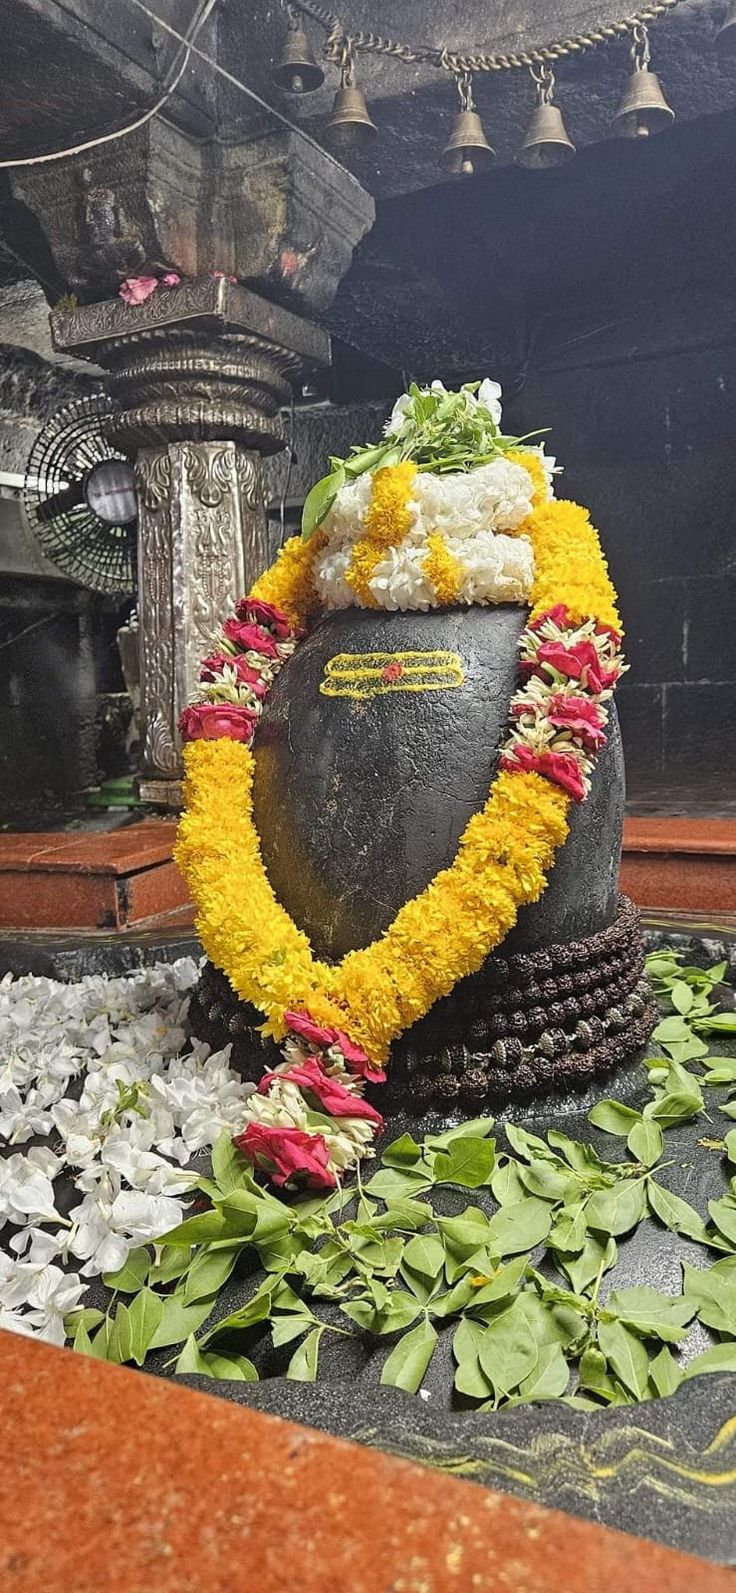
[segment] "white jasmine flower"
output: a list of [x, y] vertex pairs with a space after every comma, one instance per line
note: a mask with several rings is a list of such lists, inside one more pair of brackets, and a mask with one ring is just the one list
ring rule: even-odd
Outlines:
[[26, 1155], [18, 1154], [0, 1162], [0, 1221], [6, 1220], [20, 1227], [60, 1219], [55, 1207], [53, 1180], [59, 1170], [57, 1159], [42, 1147], [34, 1147]]
[[500, 426], [502, 415], [502, 408], [501, 404], [502, 388], [500, 384], [486, 377], [480, 384], [477, 395], [477, 403], [487, 409], [491, 414], [496, 425]]
[[77, 1274], [64, 1273], [58, 1266], [48, 1265], [41, 1269], [19, 1262], [17, 1269], [18, 1273], [27, 1270], [30, 1274], [27, 1301], [29, 1309], [23, 1321], [37, 1330], [38, 1336], [48, 1342], [61, 1346], [65, 1343], [64, 1316], [76, 1308], [86, 1291], [87, 1286]]
[[349, 607], [355, 603], [355, 595], [345, 580], [345, 572], [351, 560], [352, 546], [340, 546], [335, 549], [328, 547], [316, 562], [314, 578], [317, 591], [326, 608], [333, 610]]
[[424, 548], [414, 545], [408, 537], [397, 547], [388, 549], [385, 556], [376, 566], [368, 587], [382, 608], [392, 611], [421, 610], [425, 611], [431, 607], [434, 599], [434, 590], [424, 572]]

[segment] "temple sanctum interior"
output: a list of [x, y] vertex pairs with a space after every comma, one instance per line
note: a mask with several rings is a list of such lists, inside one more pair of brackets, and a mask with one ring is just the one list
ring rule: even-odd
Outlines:
[[736, 295], [736, 0], [528, 0], [200, 0], [2, 0], [0, 100], [0, 1355], [6, 1427], [0, 1585], [10, 1593], [428, 1593], [604, 1593], [617, 1577], [651, 1593], [727, 1593], [736, 1565]]

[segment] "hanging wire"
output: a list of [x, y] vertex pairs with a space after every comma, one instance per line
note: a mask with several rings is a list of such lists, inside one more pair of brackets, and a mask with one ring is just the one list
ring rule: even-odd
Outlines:
[[173, 95], [187, 67], [195, 40], [216, 5], [217, 0], [203, 0], [186, 36], [176, 35], [184, 49], [184, 55], [174, 77], [156, 103], [132, 122], [117, 130], [97, 136], [79, 144], [60, 150], [35, 156], [0, 160], [0, 169], [16, 168], [51, 162], [77, 155], [130, 134], [142, 127], [161, 111]]

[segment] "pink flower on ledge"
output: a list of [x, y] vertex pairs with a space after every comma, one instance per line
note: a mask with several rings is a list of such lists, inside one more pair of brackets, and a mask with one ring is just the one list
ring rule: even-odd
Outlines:
[[119, 289], [119, 295], [126, 304], [133, 306], [143, 303], [151, 296], [158, 286], [158, 278], [150, 276], [142, 276], [138, 277], [129, 277], [122, 282]]
[[227, 738], [248, 744], [251, 740], [258, 721], [258, 714], [247, 706], [225, 703], [203, 703], [187, 707], [179, 718], [179, 731], [183, 741], [203, 740]]
[[311, 1134], [295, 1128], [278, 1128], [251, 1121], [242, 1133], [233, 1137], [233, 1144], [259, 1168], [268, 1172], [276, 1185], [282, 1186], [293, 1181], [304, 1182], [307, 1188], [316, 1189], [336, 1188], [336, 1179], [328, 1165], [328, 1147], [323, 1135]]
[[548, 620], [562, 630], [569, 628], [568, 611], [565, 604], [557, 604], [543, 612], [534, 619], [529, 621], [527, 629], [533, 632], [539, 631]]
[[512, 750], [503, 754], [500, 761], [501, 768], [510, 772], [526, 771], [539, 773], [565, 789], [574, 800], [581, 801], [585, 798], [586, 788], [580, 767], [575, 757], [569, 754], [561, 754], [546, 750], [536, 753], [531, 747], [518, 743]]
[[322, 1110], [332, 1117], [360, 1118], [370, 1122], [378, 1131], [383, 1125], [383, 1118], [377, 1110], [361, 1097], [350, 1092], [339, 1080], [325, 1073], [317, 1058], [310, 1058], [302, 1063], [294, 1064], [286, 1071], [265, 1073], [258, 1085], [258, 1093], [268, 1094], [273, 1084], [278, 1081], [292, 1083], [302, 1091], [315, 1096]]

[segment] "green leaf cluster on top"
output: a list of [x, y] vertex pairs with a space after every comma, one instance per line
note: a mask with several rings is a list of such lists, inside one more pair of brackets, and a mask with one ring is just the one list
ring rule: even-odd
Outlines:
[[332, 456], [330, 472], [313, 486], [305, 501], [302, 518], [302, 535], [307, 541], [324, 521], [340, 488], [360, 475], [408, 460], [414, 461], [418, 470], [440, 473], [469, 471], [526, 442], [534, 433], [522, 438], [504, 437], [490, 409], [475, 399], [480, 383], [465, 383], [458, 391], [448, 393], [440, 383], [424, 390], [415, 383], [410, 385], [403, 410], [379, 444], [365, 447], [354, 446], [346, 460]]
[[[656, 1032], [665, 1055], [648, 1061], [651, 1096], [641, 1111], [609, 1098], [588, 1113], [593, 1128], [625, 1143], [626, 1159], [608, 1161], [592, 1146], [553, 1128], [542, 1137], [509, 1122], [499, 1149], [492, 1118], [479, 1118], [417, 1141], [407, 1132], [384, 1149], [380, 1167], [364, 1185], [328, 1196], [283, 1201], [256, 1182], [249, 1164], [224, 1134], [213, 1150], [212, 1176], [199, 1181], [211, 1208], [187, 1218], [154, 1246], [133, 1251], [122, 1270], [104, 1280], [114, 1292], [108, 1312], [77, 1310], [66, 1324], [76, 1350], [96, 1358], [143, 1365], [150, 1352], [172, 1350], [174, 1369], [232, 1381], [259, 1377], [251, 1354], [265, 1336], [276, 1350], [293, 1345], [285, 1376], [314, 1382], [324, 1335], [351, 1335], [382, 1351], [381, 1382], [414, 1393], [422, 1386], [441, 1333], [451, 1332], [456, 1395], [484, 1410], [558, 1398], [585, 1410], [671, 1395], [683, 1379], [704, 1371], [736, 1370], [736, 1176], [704, 1216], [666, 1185], [666, 1131], [704, 1112], [703, 1086], [736, 1083], [732, 1060], [709, 1058], [700, 1035], [732, 1030], [734, 1015], [711, 1000], [726, 966], [705, 971], [683, 967], [675, 954], [656, 953], [647, 960], [665, 1015]], [[614, 1285], [619, 1242], [651, 1220], [722, 1256], [707, 1269], [684, 1262], [681, 1294]], [[683, 1366], [677, 1354], [696, 1318], [715, 1337], [712, 1346]], [[445, 1187], [479, 1192], [459, 1217], [435, 1209], [436, 1195]], [[243, 1302], [223, 1313], [219, 1296], [237, 1268], [245, 1271]], [[736, 1167], [736, 1128], [705, 1143]], [[698, 1079], [684, 1062], [693, 1059], [706, 1071]], [[720, 1109], [733, 1117], [730, 1097]]]

